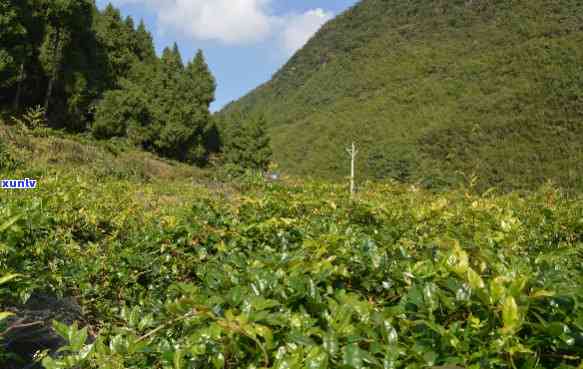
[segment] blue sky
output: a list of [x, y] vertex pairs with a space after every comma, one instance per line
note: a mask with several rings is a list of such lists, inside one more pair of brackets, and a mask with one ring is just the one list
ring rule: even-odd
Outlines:
[[356, 3], [358, 0], [96, 0], [100, 9], [110, 2], [121, 9], [123, 16], [131, 15], [137, 21], [143, 18], [153, 35], [158, 52], [176, 41], [185, 60], [191, 59], [199, 48], [203, 50], [218, 84], [216, 101], [212, 107], [213, 111], [219, 109], [227, 103], [238, 98], [269, 79], [310, 36], [324, 23]]

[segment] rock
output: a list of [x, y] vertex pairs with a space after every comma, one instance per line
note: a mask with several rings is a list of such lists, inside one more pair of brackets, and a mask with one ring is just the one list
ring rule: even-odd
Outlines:
[[0, 365], [3, 369], [42, 369], [42, 366], [34, 364], [34, 354], [48, 349], [50, 354], [55, 354], [58, 349], [68, 343], [53, 330], [51, 326], [53, 319], [66, 324], [71, 324], [76, 321], [83, 321], [82, 311], [79, 305], [71, 298], [62, 299], [50, 294], [34, 293], [24, 305], [5, 309], [16, 314], [7, 321], [9, 329], [1, 343], [3, 350], [15, 355]]

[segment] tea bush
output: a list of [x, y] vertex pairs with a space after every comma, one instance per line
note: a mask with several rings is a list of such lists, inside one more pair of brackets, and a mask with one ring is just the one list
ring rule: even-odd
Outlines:
[[23, 276], [2, 300], [5, 304], [25, 299], [34, 291], [48, 291], [74, 297], [83, 308], [87, 326], [54, 324], [54, 329], [70, 342], [61, 358], [46, 356], [42, 362], [45, 368], [173, 368], [409, 368], [582, 368], [583, 346], [583, 202], [546, 186], [533, 194], [475, 195], [465, 189], [436, 195], [399, 185], [365, 185], [355, 203], [348, 200], [344, 186], [317, 182], [277, 183], [247, 182], [228, 195], [178, 179], [144, 184], [114, 178], [94, 184], [89, 176], [73, 171], [43, 175], [35, 192], [5, 192], [0, 200], [0, 217], [5, 220], [24, 213], [0, 232], [0, 275], [19, 273]]

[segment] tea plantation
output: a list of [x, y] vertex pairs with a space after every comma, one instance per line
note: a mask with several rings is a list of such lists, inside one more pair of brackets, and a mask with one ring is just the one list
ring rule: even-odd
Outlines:
[[[390, 184], [363, 184], [355, 201], [349, 201], [345, 185], [287, 179], [279, 183], [267, 183], [257, 176], [226, 184], [206, 179], [159, 176], [154, 177], [109, 175], [78, 160], [49, 164], [30, 159], [1, 172], [4, 178], [37, 178], [38, 189], [25, 191], [3, 190], [0, 194], [0, 312], [1, 368], [32, 367], [11, 351], [19, 326], [42, 323], [17, 318], [26, 299], [41, 294], [71, 301], [79, 307], [78, 318], [52, 322], [52, 327], [67, 344], [57, 353], [40, 350], [35, 356], [45, 369], [70, 369], [305, 368], [471, 368], [583, 368], [583, 203], [580, 198], [565, 195], [549, 186], [528, 194], [475, 193], [471, 187], [444, 193], [428, 193], [413, 187]], [[39, 138], [20, 148], [39, 152], [41, 145], [56, 139]]]

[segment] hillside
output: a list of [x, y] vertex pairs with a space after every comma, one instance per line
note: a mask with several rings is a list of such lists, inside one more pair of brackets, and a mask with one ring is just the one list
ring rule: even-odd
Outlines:
[[269, 81], [218, 114], [228, 123], [235, 113], [263, 113], [269, 122], [275, 158], [284, 170], [296, 174], [338, 178], [348, 174], [344, 146], [354, 138], [361, 150], [358, 165], [362, 177], [420, 182], [428, 186], [443, 186], [476, 173], [480, 187], [533, 188], [550, 179], [567, 188], [582, 188], [583, 184], [577, 173], [581, 170], [583, 133], [583, 4], [573, 0], [490, 1], [364, 0], [326, 25]]
[[203, 172], [114, 143], [105, 143], [45, 130], [21, 131], [0, 124], [0, 178], [32, 178], [39, 184], [30, 190], [0, 189], [0, 367], [7, 369], [85, 369], [214, 368], [381, 369], [463, 368], [472, 369], [580, 369], [583, 356], [583, 242], [583, 199], [546, 186], [527, 195], [486, 193], [481, 195], [469, 188], [436, 194], [407, 185], [369, 183], [350, 201], [345, 185], [303, 180], [266, 182], [255, 176], [225, 183], [198, 181]]
[[106, 181], [129, 181], [135, 183], [146, 183], [164, 181], [174, 181], [192, 184], [194, 182], [207, 182], [210, 177], [209, 172], [192, 166], [163, 158], [136, 148], [125, 140], [97, 141], [89, 135], [74, 135], [46, 128], [30, 130], [18, 125], [7, 125], [0, 117], [0, 173], [11, 172], [18, 173], [18, 178], [30, 178], [49, 177], [58, 182], [59, 173], [64, 173], [68, 176], [85, 177], [88, 182], [99, 183]]

